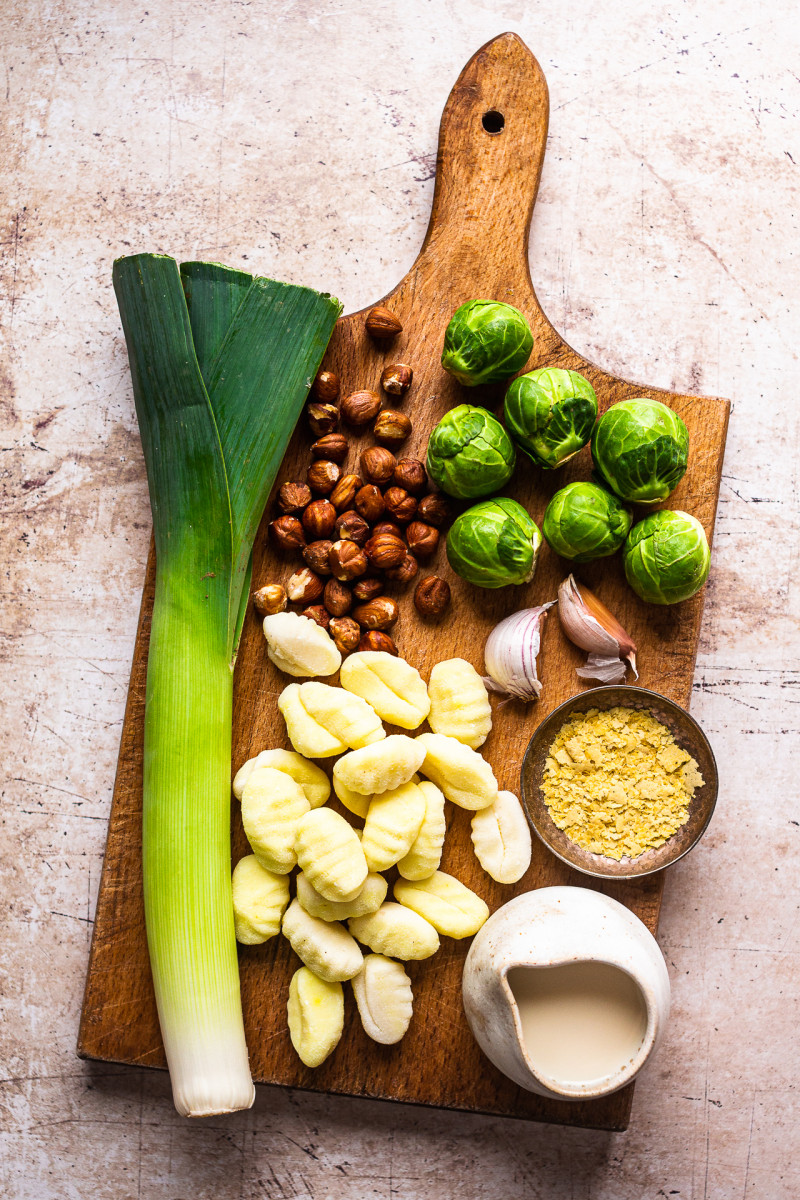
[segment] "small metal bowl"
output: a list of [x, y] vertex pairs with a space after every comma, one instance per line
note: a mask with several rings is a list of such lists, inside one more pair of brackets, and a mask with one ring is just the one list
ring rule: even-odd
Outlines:
[[[523, 760], [521, 782], [522, 799], [530, 823], [537, 836], [559, 859], [585, 874], [599, 878], [640, 878], [667, 867], [688, 853], [706, 830], [715, 807], [718, 791], [718, 773], [713, 751], [701, 727], [683, 708], [658, 693], [634, 686], [603, 686], [580, 693], [559, 706], [538, 726], [531, 739]], [[688, 821], [660, 847], [646, 851], [635, 859], [616, 860], [584, 850], [555, 825], [545, 804], [540, 785], [549, 750], [563, 724], [573, 714], [595, 709], [606, 710], [616, 706], [648, 711], [672, 733], [678, 745], [689, 752], [697, 762], [705, 784], [696, 791], [690, 804]]]

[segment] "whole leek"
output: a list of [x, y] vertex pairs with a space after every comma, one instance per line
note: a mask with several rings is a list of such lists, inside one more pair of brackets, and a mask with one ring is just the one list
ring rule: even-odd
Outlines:
[[249, 1107], [255, 1099], [243, 1026], [231, 893], [230, 828], [231, 727], [233, 668], [247, 599], [251, 545], [283, 454], [341, 308], [331, 297], [207, 263], [183, 264], [159, 255], [135, 255], [114, 263], [114, 283], [126, 339], [150, 493], [156, 546], [156, 586], [148, 660], [143, 781], [143, 865], [147, 934], [157, 1003], [176, 1107], [184, 1115], [208, 1115]]

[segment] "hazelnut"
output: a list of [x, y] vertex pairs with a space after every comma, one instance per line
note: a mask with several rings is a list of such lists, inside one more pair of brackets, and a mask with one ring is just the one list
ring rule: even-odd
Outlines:
[[341, 416], [349, 424], [356, 427], [365, 426], [374, 420], [380, 410], [381, 404], [380, 396], [375, 392], [367, 390], [352, 393], [344, 399], [341, 405]]
[[408, 527], [406, 534], [406, 539], [410, 550], [418, 557], [427, 558], [434, 554], [438, 547], [440, 535], [438, 530], [434, 527], [419, 521], [414, 521]]
[[337, 484], [341, 474], [341, 468], [332, 461], [318, 460], [312, 463], [307, 474], [307, 482], [312, 491], [318, 495], [329, 495]]
[[398, 615], [398, 607], [395, 601], [386, 596], [379, 596], [356, 607], [353, 611], [352, 616], [362, 627], [373, 630], [384, 630], [389, 628], [396, 622]]
[[435, 575], [425, 576], [417, 585], [414, 594], [414, 604], [420, 614], [427, 617], [438, 617], [442, 615], [449, 605], [451, 596], [449, 584], [443, 579]]
[[340, 389], [340, 383], [338, 375], [332, 371], [320, 368], [311, 386], [311, 395], [315, 401], [335, 405], [339, 399]]
[[371, 577], [359, 579], [354, 585], [352, 590], [354, 598], [358, 601], [363, 603], [381, 594], [384, 585], [381, 580]]
[[429, 524], [440, 527], [448, 520], [451, 514], [451, 507], [445, 496], [438, 494], [428, 494], [420, 500], [417, 512], [417, 517]]
[[301, 512], [310, 502], [312, 498], [311, 490], [307, 485], [300, 483], [293, 483], [289, 482], [282, 485], [279, 491], [277, 499], [278, 508], [285, 514], [293, 514]]
[[330, 623], [330, 615], [323, 605], [315, 605], [304, 609], [301, 615], [312, 620], [327, 631]]
[[384, 500], [387, 511], [401, 524], [412, 521], [416, 513], [418, 504], [417, 500], [401, 487], [391, 487], [384, 493]]
[[403, 326], [396, 316], [384, 306], [375, 306], [368, 314], [365, 320], [365, 326], [368, 333], [376, 339], [387, 339], [393, 337], [402, 330]]
[[285, 588], [280, 584], [265, 585], [252, 594], [253, 604], [259, 616], [263, 617], [285, 611], [287, 607], [287, 594]]
[[392, 534], [378, 534], [371, 537], [364, 546], [364, 552], [371, 565], [379, 570], [398, 566], [405, 556], [406, 548], [402, 540]]
[[330, 574], [328, 559], [329, 552], [333, 541], [326, 539], [314, 541], [307, 545], [303, 551], [303, 558], [307, 566], [320, 575], [326, 575]]
[[362, 547], [370, 535], [370, 529], [365, 520], [355, 510], [348, 510], [337, 518], [335, 526], [335, 533], [338, 540], [350, 540]]
[[361, 630], [357, 622], [346, 616], [330, 619], [329, 631], [337, 647], [343, 655], [349, 653], [358, 646], [361, 635]]
[[344, 462], [349, 448], [347, 438], [341, 433], [330, 433], [314, 442], [311, 447], [312, 459], [326, 459], [340, 464]]
[[409, 418], [403, 413], [388, 408], [379, 413], [373, 428], [373, 435], [378, 443], [390, 449], [396, 449], [407, 439], [412, 430], [412, 424]]
[[302, 515], [302, 526], [307, 536], [313, 540], [328, 538], [333, 533], [336, 517], [336, 511], [332, 504], [326, 499], [316, 499], [304, 511]]
[[405, 584], [415, 577], [418, 571], [418, 564], [416, 559], [412, 554], [408, 553], [397, 567], [389, 569], [385, 573], [386, 579], [396, 583]]
[[328, 581], [324, 588], [323, 601], [326, 609], [333, 616], [343, 616], [349, 612], [353, 604], [353, 597], [351, 591], [343, 582], [335, 578]]
[[361, 517], [370, 524], [379, 521], [385, 510], [385, 503], [379, 488], [373, 484], [368, 484], [361, 488], [356, 495], [354, 502], [355, 508]]
[[394, 485], [404, 488], [413, 495], [418, 496], [423, 494], [428, 484], [427, 473], [423, 463], [416, 459], [410, 458], [403, 458], [398, 461], [392, 479]]
[[362, 486], [362, 480], [358, 475], [349, 474], [341, 477], [330, 495], [330, 501], [339, 512], [350, 508], [358, 491]]
[[320, 403], [308, 403], [306, 412], [310, 428], [316, 439], [334, 432], [338, 424], [339, 410], [335, 405]]
[[355, 542], [347, 540], [339, 540], [333, 544], [329, 553], [329, 561], [331, 572], [335, 578], [341, 581], [348, 581], [365, 574], [368, 564], [366, 553]]
[[289, 599], [298, 603], [312, 603], [323, 594], [323, 582], [309, 567], [304, 567], [292, 574], [287, 583], [286, 588]]
[[304, 525], [294, 516], [284, 515], [269, 523], [269, 532], [276, 545], [282, 549], [289, 550], [298, 550], [305, 546], [306, 540], [304, 533]]
[[397, 648], [393, 640], [388, 634], [379, 631], [371, 630], [364, 634], [359, 641], [358, 646], [358, 651], [375, 651], [387, 653], [396, 656], [398, 653]]
[[410, 387], [413, 379], [413, 369], [402, 362], [385, 366], [381, 376], [381, 385], [386, 392], [395, 396], [404, 396]]
[[402, 532], [399, 525], [393, 522], [384, 521], [375, 525], [372, 531], [373, 535], [388, 533], [400, 538], [402, 537]]
[[361, 470], [368, 483], [377, 484], [386, 484], [392, 476], [396, 465], [396, 460], [394, 456], [388, 449], [378, 446], [374, 446], [362, 452], [360, 459]]

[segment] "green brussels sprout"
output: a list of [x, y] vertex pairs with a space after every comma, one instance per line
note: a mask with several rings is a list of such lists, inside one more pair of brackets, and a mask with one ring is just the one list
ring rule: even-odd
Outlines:
[[496, 588], [512, 584], [521, 584], [532, 580], [542, 536], [537, 526], [522, 506], [511, 499], [501, 497], [474, 505], [455, 520], [447, 536], [446, 547], [448, 561], [455, 572], [469, 582], [485, 588]]
[[660, 402], [645, 398], [635, 398], [615, 404], [602, 416], [593, 433], [591, 447], [595, 468], [602, 480], [623, 500], [647, 505], [663, 502], [685, 473], [688, 459], [689, 435], [685, 424], [677, 414]]
[[506, 424], [513, 438], [538, 467], [550, 469], [560, 466], [589, 442], [597, 416], [597, 401], [595, 391], [589, 382], [577, 372], [560, 368], [550, 368], [532, 371], [513, 380], [506, 393], [504, 409]]
[[533, 345], [533, 335], [526, 319], [515, 307], [493, 300], [477, 299], [465, 303], [456, 310], [446, 330], [441, 362], [443, 367], [462, 384], [468, 386], [500, 382], [509, 378], [525, 365]]
[[631, 526], [632, 515], [613, 494], [592, 482], [573, 482], [555, 493], [546, 509], [543, 522], [543, 534], [548, 543], [557, 554], [578, 563], [586, 562], [613, 554], [623, 543]]
[[516, 458], [514, 446], [504, 427], [487, 410], [463, 403], [448, 412], [433, 430], [428, 443], [427, 468], [430, 476], [441, 490], [456, 498], [471, 499], [485, 496], [503, 487], [513, 474]]
[[708, 576], [710, 564], [710, 551], [703, 527], [697, 519], [682, 511], [659, 510], [647, 516], [633, 527], [626, 542], [623, 559], [626, 577], [633, 590], [646, 602], [656, 604], [672, 604], [688, 599], [702, 587]]

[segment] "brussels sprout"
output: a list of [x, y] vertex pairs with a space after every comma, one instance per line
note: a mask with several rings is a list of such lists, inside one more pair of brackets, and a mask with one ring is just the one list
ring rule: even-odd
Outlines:
[[445, 415], [432, 432], [428, 445], [427, 466], [430, 476], [441, 490], [456, 498], [471, 499], [485, 496], [503, 487], [513, 474], [516, 458], [514, 446], [504, 427], [490, 414], [482, 408], [464, 404], [458, 406]]
[[663, 501], [680, 481], [687, 468], [689, 437], [686, 425], [676, 413], [658, 401], [645, 398], [635, 398], [614, 404], [597, 423], [592, 437], [591, 448], [595, 467], [602, 480], [623, 500], [644, 504], [654, 504]]
[[555, 552], [561, 556], [579, 563], [611, 555], [622, 545], [631, 526], [631, 514], [618, 499], [604, 488], [590, 482], [575, 482], [559, 490], [552, 498], [545, 512], [543, 523], [543, 535]]
[[468, 302], [458, 308], [451, 319], [445, 334], [441, 365], [462, 384], [468, 386], [499, 382], [508, 379], [525, 365], [533, 345], [533, 335], [526, 319], [515, 307], [493, 300], [477, 299]]
[[682, 511], [660, 510], [650, 514], [634, 526], [629, 535], [624, 549], [624, 565], [626, 577], [633, 590], [646, 602], [657, 604], [672, 604], [688, 599], [702, 587], [708, 577], [710, 562], [710, 551], [704, 530], [697, 519]]
[[496, 588], [511, 584], [522, 584], [532, 579], [542, 538], [539, 529], [521, 505], [510, 499], [501, 497], [475, 505], [459, 516], [450, 528], [446, 544], [447, 558], [453, 570], [468, 582], [487, 588]]
[[559, 368], [551, 368], [532, 371], [512, 381], [505, 396], [505, 420], [512, 437], [538, 466], [549, 469], [557, 467], [568, 460], [589, 442], [597, 415], [597, 401], [595, 391], [589, 382], [577, 372]]

